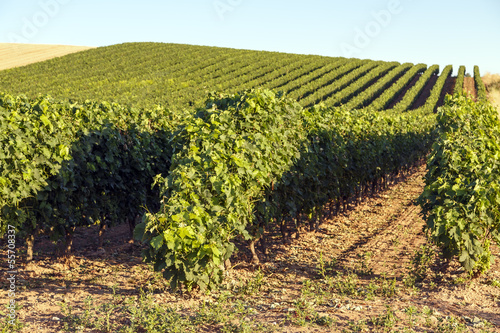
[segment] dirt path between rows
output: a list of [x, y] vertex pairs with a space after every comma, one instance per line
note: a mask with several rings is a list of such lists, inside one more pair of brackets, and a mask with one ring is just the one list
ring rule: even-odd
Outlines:
[[436, 83], [436, 82], [439, 77], [438, 75], [432, 75], [429, 80], [424, 87], [410, 108], [411, 110], [416, 109], [424, 105], [429, 97], [432, 89]]
[[[268, 255], [258, 252], [263, 262], [260, 268], [250, 265], [251, 254], [246, 247], [240, 247], [232, 262], [235, 266], [228, 273], [221, 288], [210, 293], [183, 294], [171, 291], [159, 274], [152, 272], [151, 266], [141, 263], [141, 246], [127, 242], [127, 226], [114, 227], [106, 236], [105, 250], [97, 251], [96, 228], [78, 230], [75, 241], [75, 259], [69, 269], [50, 256], [54, 246], [47, 240], [41, 238], [36, 245], [35, 262], [23, 267], [19, 276], [19, 319], [26, 325], [21, 332], [106, 332], [87, 323], [92, 320], [84, 316], [85, 300], [104, 306], [95, 311], [95, 317], [103, 318], [106, 304], [115, 306], [111, 316], [114, 332], [128, 325], [131, 317], [124, 298], [138, 301], [141, 289], [150, 291], [156, 305], [175, 308], [186, 328], [178, 332], [311, 332], [398, 331], [404, 329], [408, 332], [474, 332], [500, 332], [500, 266], [497, 261], [488, 274], [470, 281], [455, 262], [446, 267], [437, 255], [428, 265], [423, 281], [415, 280], [415, 269], [424, 266], [425, 260], [435, 248], [429, 246], [422, 248], [426, 241], [420, 209], [413, 203], [423, 189], [424, 167], [420, 167], [403, 181], [399, 182], [347, 212], [326, 221], [314, 233], [302, 230], [298, 239], [293, 231], [290, 240], [284, 243], [277, 228], [266, 234]], [[420, 251], [420, 266], [412, 265], [416, 251]], [[493, 246], [493, 252], [498, 255], [498, 248]]]
[[456, 83], [457, 77], [453, 77], [451, 76], [446, 79], [446, 80], [438, 102], [436, 108], [443, 105], [445, 97], [447, 94], [452, 95], [454, 94], [454, 90]]
[[406, 85], [393, 101], [388, 105], [387, 109], [391, 109], [401, 101], [409, 90], [416, 84], [422, 75], [423, 74], [417, 73], [419, 74], [416, 74], [410, 82], [410, 83]]
[[467, 93], [472, 96], [475, 101], [477, 100], [477, 92], [475, 86], [475, 82], [473, 77], [465, 77], [464, 80], [464, 91]]

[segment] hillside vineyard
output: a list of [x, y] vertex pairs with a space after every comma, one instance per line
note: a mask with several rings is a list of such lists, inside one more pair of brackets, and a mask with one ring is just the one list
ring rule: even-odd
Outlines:
[[[128, 220], [135, 238], [147, 244], [143, 256], [171, 282], [172, 287], [207, 288], [221, 282], [238, 239], [248, 240], [254, 263], [260, 262], [254, 247], [269, 228], [280, 227], [284, 236], [283, 221], [292, 221], [297, 226], [317, 230], [326, 213], [336, 214], [385, 188], [389, 180], [423, 163], [431, 148], [435, 151], [444, 146], [443, 135], [469, 123], [449, 121], [447, 111], [468, 107], [479, 119], [488, 114], [480, 128], [493, 128], [498, 135], [498, 122], [492, 120], [490, 107], [462, 96], [465, 68], [460, 66], [457, 78], [451, 77], [452, 65], [447, 66], [440, 72], [439, 66], [265, 52], [174, 44], [134, 43], [97, 48], [26, 66], [0, 72], [0, 112], [0, 231], [3, 235], [11, 225], [27, 240], [29, 260], [36, 235], [43, 234], [65, 241], [64, 255], [70, 255], [73, 234], [76, 228], [93, 225], [112, 226]], [[443, 241], [453, 255], [459, 255], [467, 270], [488, 268], [488, 240], [466, 236], [475, 241]], [[451, 202], [448, 197], [439, 201], [429, 188], [421, 199], [430, 219]], [[485, 104], [485, 92], [477, 65], [474, 70], [478, 100]], [[443, 163], [435, 155], [429, 163]], [[435, 169], [427, 178], [432, 186]], [[455, 99], [444, 96], [455, 92]], [[430, 220], [427, 227], [434, 228], [435, 224]], [[492, 147], [491, 156], [499, 153]]]
[[[321, 102], [328, 106], [344, 105], [350, 109], [358, 108], [408, 110], [421, 107], [432, 108], [436, 106], [435, 98], [417, 102], [416, 97], [434, 90], [433, 95], [439, 98], [447, 78], [437, 83], [434, 78], [439, 72], [439, 67], [420, 64], [390, 62], [305, 55], [176, 44], [150, 43], [128, 43], [88, 50], [18, 68], [0, 71], [0, 91], [35, 97], [39, 94], [48, 94], [56, 98], [79, 101], [98, 100], [118, 103], [135, 107], [153, 107], [159, 104], [169, 108], [185, 108], [195, 106], [202, 106], [208, 92], [233, 93], [252, 88], [265, 88], [281, 91], [304, 107], [309, 107]], [[447, 77], [452, 73], [445, 68], [441, 75]], [[393, 101], [401, 101], [397, 106]]]

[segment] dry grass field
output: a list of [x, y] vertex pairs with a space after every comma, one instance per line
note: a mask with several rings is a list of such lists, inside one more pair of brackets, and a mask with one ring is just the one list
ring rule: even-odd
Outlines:
[[57, 57], [60, 57], [72, 53], [89, 49], [92, 47], [80, 46], [58, 45], [30, 44], [0, 43], [0, 70], [27, 65], [33, 63], [46, 60]]
[[496, 74], [486, 73], [482, 78], [484, 83], [486, 86], [488, 93], [489, 100], [498, 108], [500, 113], [500, 74]]

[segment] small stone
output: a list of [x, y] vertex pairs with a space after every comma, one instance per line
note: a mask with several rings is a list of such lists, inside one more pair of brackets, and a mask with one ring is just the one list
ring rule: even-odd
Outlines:
[[280, 306], [280, 303], [274, 303], [269, 306], [271, 307], [269, 308], [274, 309]]
[[485, 325], [483, 321], [479, 318], [478, 317], [474, 317], [472, 321], [473, 327], [477, 328], [484, 327]]

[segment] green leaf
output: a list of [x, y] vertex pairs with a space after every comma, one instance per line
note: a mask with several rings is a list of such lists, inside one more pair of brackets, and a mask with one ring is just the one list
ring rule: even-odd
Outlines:
[[50, 121], [46, 115], [42, 115], [41, 114], [40, 119], [43, 123], [44, 125], [48, 127], [52, 125]]
[[133, 237], [135, 240], [142, 241], [145, 234], [146, 223], [144, 222], [140, 222], [142, 223], [137, 224], [133, 232]]
[[0, 177], [0, 184], [1, 186], [5, 186], [9, 183], [7, 179], [8, 178], [2, 177]]
[[463, 252], [462, 250], [462, 254], [459, 259], [465, 269], [470, 272], [471, 271], [473, 270], [475, 263], [470, 256], [468, 252], [464, 250]]
[[189, 226], [185, 227], [183, 227], [179, 228], [177, 233], [181, 239], [190, 238], [194, 235], [194, 233], [193, 229]]
[[160, 249], [164, 242], [164, 237], [163, 235], [159, 235], [157, 236], [152, 238], [150, 244], [153, 248], [153, 249], [157, 250]]

